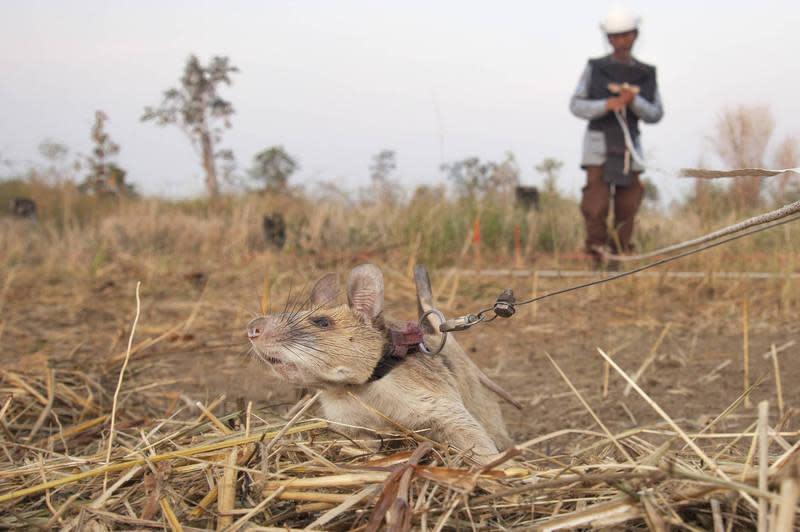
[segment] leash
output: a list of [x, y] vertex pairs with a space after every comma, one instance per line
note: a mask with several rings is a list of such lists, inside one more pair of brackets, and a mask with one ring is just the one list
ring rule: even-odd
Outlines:
[[643, 260], [688, 248], [718, 239], [728, 235], [737, 233], [749, 228], [762, 225], [788, 217], [794, 214], [800, 213], [800, 201], [796, 201], [780, 208], [736, 223], [696, 238], [637, 255], [621, 255], [608, 253], [604, 248], [599, 247], [593, 248], [606, 260], [613, 260], [623, 262]]
[[781, 220], [770, 223], [761, 221], [761, 227], [756, 227], [703, 246], [673, 255], [624, 272], [617, 273], [605, 278], [591, 281], [553, 291], [517, 302], [511, 289], [505, 289], [496, 299], [494, 303], [475, 312], [450, 319], [445, 319], [441, 312], [434, 310], [426, 312], [420, 320], [420, 326], [429, 314], [435, 314], [441, 321], [438, 329], [442, 334], [439, 348], [434, 350], [424, 349], [427, 354], [438, 354], [444, 345], [449, 333], [466, 330], [478, 324], [491, 322], [498, 318], [509, 318], [515, 314], [516, 308], [552, 297], [613, 281], [702, 252], [745, 237], [796, 221], [800, 221], [800, 215], [794, 216], [785, 215]]

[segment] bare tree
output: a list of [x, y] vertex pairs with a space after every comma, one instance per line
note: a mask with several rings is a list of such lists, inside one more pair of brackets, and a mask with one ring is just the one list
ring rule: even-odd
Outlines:
[[[765, 158], [766, 149], [775, 126], [775, 121], [768, 107], [743, 105], [733, 108], [727, 108], [718, 116], [714, 137], [710, 139], [716, 153], [725, 164], [732, 168], [763, 167]], [[737, 178], [733, 183], [731, 189], [735, 201], [739, 207], [752, 207], [757, 205], [761, 198], [761, 178]]]
[[238, 72], [238, 68], [230, 64], [229, 58], [216, 56], [211, 59], [208, 65], [202, 65], [196, 56], [192, 55], [188, 59], [178, 88], [171, 88], [164, 92], [163, 99], [158, 107], [146, 107], [141, 121], [153, 121], [160, 126], [171, 124], [178, 125], [189, 137], [194, 147], [199, 147], [208, 192], [213, 197], [219, 194], [216, 160], [224, 155], [230, 155], [230, 150], [215, 151], [215, 145], [220, 142], [222, 130], [231, 126], [230, 118], [234, 112], [232, 104], [219, 95], [219, 90], [222, 85], [231, 85], [231, 74]]
[[109, 135], [105, 130], [105, 125], [108, 118], [104, 111], [98, 110], [95, 114], [95, 120], [91, 132], [91, 138], [94, 144], [92, 154], [87, 161], [90, 172], [81, 186], [81, 190], [90, 191], [96, 194], [131, 195], [134, 191], [132, 186], [125, 182], [126, 172], [115, 163], [111, 159], [119, 153], [119, 145], [112, 141]]

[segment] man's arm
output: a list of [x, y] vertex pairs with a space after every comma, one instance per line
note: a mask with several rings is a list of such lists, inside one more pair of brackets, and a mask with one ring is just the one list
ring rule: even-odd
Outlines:
[[589, 84], [591, 76], [591, 66], [587, 65], [582, 74], [575, 91], [570, 101], [570, 110], [576, 116], [588, 120], [592, 120], [603, 116], [607, 111], [607, 99], [592, 100], [588, 98], [589, 92]]
[[654, 99], [652, 103], [646, 100], [645, 98], [638, 94], [635, 96], [630, 105], [631, 110], [642, 120], [646, 123], [655, 123], [660, 121], [663, 116], [663, 106], [660, 93], [656, 88]]

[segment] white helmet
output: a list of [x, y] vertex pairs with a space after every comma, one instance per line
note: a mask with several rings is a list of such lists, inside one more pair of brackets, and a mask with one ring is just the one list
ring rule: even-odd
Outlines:
[[640, 18], [624, 7], [618, 5], [612, 7], [609, 11], [605, 19], [600, 25], [601, 29], [607, 34], [615, 34], [638, 30]]

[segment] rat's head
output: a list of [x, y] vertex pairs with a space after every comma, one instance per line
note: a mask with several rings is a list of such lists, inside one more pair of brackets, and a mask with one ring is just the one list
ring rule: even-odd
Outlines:
[[387, 339], [382, 327], [383, 293], [384, 289], [382, 272], [376, 267], [367, 263], [350, 271], [347, 283], [347, 304], [336, 305], [335, 300], [338, 293], [338, 281], [335, 274], [327, 274], [314, 285], [309, 296], [310, 309], [268, 315], [251, 320], [247, 328], [247, 333], [257, 357], [282, 378], [293, 384], [322, 387], [339, 384], [355, 384], [367, 382], [380, 358]]

